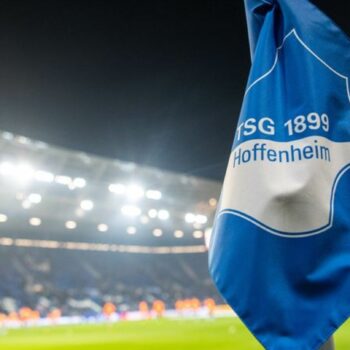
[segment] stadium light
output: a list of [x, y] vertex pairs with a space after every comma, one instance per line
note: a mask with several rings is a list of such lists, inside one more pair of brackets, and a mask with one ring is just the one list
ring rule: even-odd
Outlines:
[[14, 136], [12, 133], [8, 132], [7, 133], [6, 131], [2, 133], [3, 140], [4, 139], [6, 140], [9, 141], [13, 140]]
[[97, 227], [98, 231], [101, 232], [107, 232], [109, 228], [108, 225], [104, 224], [99, 224]]
[[196, 215], [195, 220], [198, 224], [203, 224], [207, 223], [208, 219], [207, 216], [203, 215]]
[[137, 231], [135, 227], [134, 226], [130, 226], [128, 227], [127, 228], [127, 232], [129, 235], [133, 235], [136, 234]]
[[153, 230], [153, 235], [156, 237], [161, 237], [163, 233], [163, 231], [161, 229], [157, 228]]
[[144, 195], [144, 191], [142, 187], [138, 185], [131, 185], [126, 188], [126, 195], [129, 200], [135, 201], [141, 199]]
[[61, 175], [57, 175], [56, 177], [55, 175], [55, 182], [58, 184], [69, 186], [72, 182], [72, 178], [68, 176]]
[[141, 209], [138, 207], [131, 205], [126, 205], [121, 208], [121, 210], [122, 214], [126, 216], [135, 217], [140, 215], [141, 213]]
[[142, 224], [146, 224], [149, 223], [149, 219], [146, 215], [142, 215], [140, 219], [140, 220]]
[[0, 165], [0, 173], [3, 175], [12, 175], [14, 172], [15, 167], [14, 166], [12, 163], [8, 162], [2, 162]]
[[31, 143], [31, 140], [28, 138], [24, 136], [19, 135], [19, 136], [16, 137], [16, 140], [18, 143], [26, 145]]
[[191, 213], [187, 213], [185, 216], [185, 221], [188, 223], [196, 224], [201, 225], [206, 224], [208, 220], [207, 216], [199, 214], [198, 215]]
[[31, 193], [28, 197], [29, 202], [33, 204], [39, 204], [42, 200], [42, 196], [40, 194], [36, 193]]
[[212, 207], [216, 207], [217, 205], [217, 199], [215, 198], [211, 198], [209, 201], [209, 205]]
[[3, 214], [0, 214], [0, 223], [5, 223], [8, 219], [7, 215]]
[[125, 185], [121, 184], [110, 184], [108, 188], [111, 193], [118, 194], [120, 195], [125, 193], [126, 189]]
[[79, 178], [74, 178], [73, 182], [73, 186], [76, 188], [84, 188], [86, 185], [86, 180], [84, 178], [78, 177]]
[[77, 223], [75, 221], [69, 220], [70, 221], [66, 221], [65, 226], [67, 229], [72, 230], [76, 228], [77, 227]]
[[187, 213], [185, 216], [185, 221], [188, 223], [194, 223], [196, 218], [196, 216], [192, 213]]
[[22, 203], [22, 207], [25, 209], [27, 209], [31, 208], [32, 204], [28, 199], [25, 199]]
[[170, 215], [168, 211], [163, 209], [161, 210], [159, 210], [158, 214], [158, 218], [161, 220], [165, 220], [169, 219]]
[[182, 238], [184, 236], [184, 232], [181, 230], [175, 230], [174, 234], [175, 238]]
[[160, 191], [156, 190], [150, 190], [146, 191], [146, 197], [149, 199], [156, 200], [160, 200], [162, 197], [162, 193]]
[[203, 238], [203, 235], [204, 237], [203, 231], [199, 230], [197, 230], [193, 232], [193, 237], [197, 239]]
[[46, 171], [40, 170], [39, 170], [35, 172], [34, 176], [35, 180], [42, 182], [51, 183], [53, 182], [55, 177], [54, 176], [52, 173]]
[[156, 218], [158, 215], [158, 211], [155, 209], [150, 209], [148, 212], [148, 216], [151, 218]]
[[93, 201], [88, 199], [86, 200], [82, 200], [80, 203], [80, 208], [86, 211], [89, 211], [93, 209], [94, 205]]
[[14, 172], [13, 174], [16, 180], [22, 183], [26, 183], [33, 178], [34, 174], [34, 171], [31, 166], [25, 163], [21, 164], [20, 164], [14, 168]]
[[41, 220], [40, 218], [34, 217], [32, 219], [31, 217], [29, 221], [30, 225], [35, 226], [40, 226], [42, 221]]

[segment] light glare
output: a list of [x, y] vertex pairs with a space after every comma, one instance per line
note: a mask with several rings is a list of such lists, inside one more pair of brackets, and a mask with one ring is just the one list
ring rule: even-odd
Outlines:
[[128, 199], [133, 200], [137, 200], [141, 199], [144, 195], [144, 191], [142, 187], [138, 185], [129, 185], [126, 190], [126, 194], [128, 198]]
[[197, 239], [203, 238], [203, 234], [204, 235], [202, 231], [198, 230], [197, 230], [193, 232], [193, 237]]
[[14, 174], [13, 174], [18, 181], [21, 182], [28, 182], [34, 176], [34, 172], [32, 168], [27, 164], [21, 164], [14, 168]]
[[32, 219], [31, 217], [29, 221], [30, 225], [35, 226], [40, 226], [42, 221], [41, 220], [40, 218], [34, 217]]
[[110, 184], [109, 187], [109, 191], [116, 194], [124, 194], [126, 190], [125, 186], [122, 184]]
[[174, 233], [175, 238], [182, 238], [184, 236], [184, 232], [181, 230], [176, 230]]
[[128, 227], [127, 228], [127, 232], [129, 235], [133, 235], [136, 234], [137, 231], [135, 227], [134, 226], [130, 226]]
[[86, 185], [86, 180], [83, 178], [78, 177], [73, 180], [73, 186], [77, 188], [84, 188]]
[[148, 212], [149, 217], [152, 218], [156, 218], [158, 215], [158, 211], [155, 209], [150, 209]]
[[57, 175], [55, 178], [55, 182], [59, 184], [69, 186], [72, 182], [72, 178], [68, 176], [61, 175]]
[[158, 214], [158, 218], [161, 220], [165, 220], [169, 219], [170, 215], [168, 211], [163, 209], [161, 210], [159, 210]]
[[8, 162], [4, 162], [0, 164], [0, 173], [3, 175], [10, 175], [14, 173], [14, 169], [15, 169], [14, 165]]
[[146, 197], [149, 199], [156, 200], [160, 200], [162, 197], [162, 193], [160, 191], [156, 190], [148, 190], [146, 193]]
[[65, 225], [67, 229], [72, 230], [76, 228], [77, 227], [77, 223], [74, 221], [70, 220], [66, 222]]
[[42, 201], [42, 197], [40, 194], [36, 193], [33, 193], [28, 196], [28, 198], [29, 202], [34, 204], [38, 204]]
[[82, 200], [80, 204], [81, 209], [86, 210], [84, 211], [89, 211], [93, 209], [94, 205], [93, 201], [86, 199], [88, 200]]
[[192, 213], [187, 213], [185, 216], [185, 221], [188, 223], [194, 223], [196, 218], [196, 216]]
[[154, 229], [153, 231], [153, 235], [156, 237], [158, 237], [162, 236], [163, 233], [162, 230], [157, 228], [158, 229]]
[[123, 215], [133, 217], [139, 216], [141, 213], [141, 209], [135, 206], [131, 205], [126, 205], [122, 207], [121, 211]]
[[203, 215], [196, 215], [195, 221], [199, 224], [203, 224], [207, 223], [208, 219], [207, 216]]
[[98, 231], [103, 232], [107, 232], [108, 230], [108, 225], [104, 224], [99, 224], [97, 227]]
[[54, 175], [52, 173], [45, 171], [39, 170], [37, 171], [36, 171], [34, 176], [37, 181], [51, 183], [54, 181]]

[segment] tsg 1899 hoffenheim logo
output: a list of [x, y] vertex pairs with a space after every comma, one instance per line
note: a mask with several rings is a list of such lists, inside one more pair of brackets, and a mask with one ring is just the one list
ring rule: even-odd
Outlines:
[[[322, 78], [341, 86], [344, 92], [344, 103], [350, 103], [349, 80], [336, 71], [301, 40], [296, 31], [292, 30], [284, 39], [282, 45], [278, 48], [273, 66], [266, 73], [252, 81], [246, 92], [245, 101], [226, 175], [218, 215], [231, 214], [244, 218], [270, 233], [287, 237], [302, 237], [318, 234], [333, 226], [334, 202], [337, 186], [341, 178], [350, 168], [350, 142], [336, 134], [337, 125], [341, 120], [338, 115], [333, 115], [328, 102], [320, 99], [319, 104], [310, 110], [306, 110], [307, 103], [299, 108], [299, 114], [293, 115], [283, 104], [276, 107], [276, 103], [265, 92], [270, 90], [272, 96], [278, 95], [275, 89], [274, 74], [278, 69], [285, 49], [297, 53], [309, 56], [315, 66], [315, 73]], [[296, 85], [289, 95], [293, 101], [302, 101], [307, 98], [300, 86]], [[292, 102], [284, 100], [285, 105]], [[288, 110], [287, 116], [283, 114], [285, 110]], [[296, 60], [298, 55], [292, 55]], [[292, 76], [288, 81], [293, 82]]]

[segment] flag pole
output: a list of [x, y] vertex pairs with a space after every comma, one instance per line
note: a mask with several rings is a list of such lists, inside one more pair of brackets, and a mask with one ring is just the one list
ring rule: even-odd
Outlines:
[[332, 337], [319, 349], [322, 350], [333, 350], [335, 349], [334, 344], [333, 337]]

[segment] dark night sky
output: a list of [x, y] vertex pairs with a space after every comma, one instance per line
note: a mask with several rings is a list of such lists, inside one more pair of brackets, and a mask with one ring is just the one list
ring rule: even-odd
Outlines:
[[[222, 179], [229, 153], [237, 117], [250, 64], [244, 13], [242, 0], [143, 0], [111, 1], [47, 0], [43, 1], [21, 0], [2, 0], [0, 4], [0, 128], [61, 146], [105, 156], [213, 178]], [[349, 0], [318, 0], [317, 2], [346, 32], [350, 33]]]

